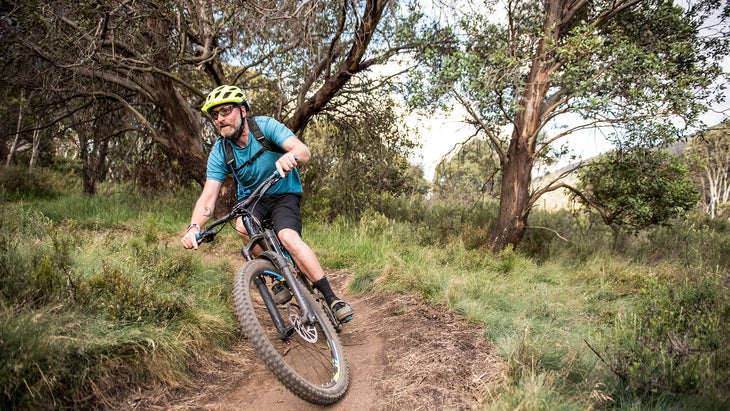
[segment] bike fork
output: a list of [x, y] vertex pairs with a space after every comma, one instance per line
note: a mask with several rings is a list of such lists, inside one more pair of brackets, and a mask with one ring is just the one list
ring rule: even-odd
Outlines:
[[283, 255], [271, 252], [269, 255], [274, 264], [290, 286], [289, 288], [293, 295], [295, 300], [300, 308], [301, 312], [301, 320], [302, 324], [307, 325], [316, 322], [316, 318], [313, 311], [309, 303], [304, 296], [302, 289], [296, 282], [298, 281], [295, 277], [293, 272], [286, 259]]
[[265, 280], [261, 276], [257, 276], [254, 281], [260, 295], [261, 295], [265, 305], [276, 328], [280, 339], [284, 341], [288, 339], [294, 332], [294, 326], [288, 328], [283, 320], [269, 291]]

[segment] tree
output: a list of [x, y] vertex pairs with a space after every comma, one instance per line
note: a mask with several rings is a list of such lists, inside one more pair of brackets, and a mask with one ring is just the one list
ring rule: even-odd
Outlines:
[[499, 181], [499, 169], [498, 160], [494, 155], [494, 151], [489, 147], [489, 143], [482, 139], [472, 139], [459, 148], [453, 156], [444, 159], [436, 166], [434, 182], [434, 193], [440, 197], [464, 203], [470, 203], [486, 196], [495, 196]]
[[[161, 2], [152, 0], [73, 2], [66, 0], [45, 1], [29, 0], [3, 4], [0, 35], [10, 46], [7, 54], [17, 57], [0, 60], [5, 66], [3, 83], [15, 84], [20, 80], [30, 88], [46, 92], [49, 105], [93, 98], [114, 100], [125, 108], [167, 154], [178, 162], [186, 173], [202, 184], [205, 179], [206, 145], [211, 143], [212, 135], [205, 135], [205, 120], [199, 110], [206, 92], [223, 83], [242, 85], [248, 92], [255, 114], [271, 114], [283, 121], [295, 132], [300, 132], [314, 115], [328, 110], [330, 102], [336, 95], [369, 91], [347, 87], [352, 78], [409, 47], [404, 42], [392, 43], [398, 29], [396, 7], [390, 0], [360, 0], [353, 2], [320, 1], [316, 2], [281, 1], [247, 2], [180, 0]], [[28, 74], [11, 82], [14, 60], [21, 66], [35, 68]], [[68, 121], [66, 114], [60, 113], [52, 122]], [[392, 20], [383, 19], [389, 9]]]
[[695, 136], [690, 142], [685, 153], [691, 163], [700, 186], [702, 195], [702, 204], [704, 211], [713, 218], [717, 216], [723, 204], [727, 204], [730, 200], [730, 122], [727, 121]]
[[[609, 138], [619, 147], [660, 145], [681, 135], [681, 128], [693, 125], [715, 94], [709, 87], [721, 72], [717, 61], [727, 54], [728, 34], [727, 24], [707, 36], [701, 35], [700, 28], [717, 6], [714, 1], [702, 1], [683, 8], [671, 1], [655, 0], [585, 1], [581, 0], [510, 0], [505, 3], [505, 17], [498, 22], [490, 16], [499, 15], [486, 1], [483, 7], [489, 12], [466, 12], [452, 28], [455, 41], [448, 47], [430, 47], [424, 51], [421, 70], [408, 87], [417, 92], [411, 101], [423, 106], [455, 100], [466, 109], [468, 122], [489, 141], [499, 159], [502, 173], [498, 219], [491, 229], [487, 246], [496, 251], [519, 243], [523, 236], [531, 208], [542, 194], [562, 187], [559, 178], [542, 187], [530, 188], [534, 163], [541, 153], [566, 136], [591, 128], [610, 130]], [[559, 125], [568, 114], [580, 117], [583, 122], [552, 132], [551, 125]], [[550, 137], [541, 141], [540, 132], [549, 130]]]
[[682, 159], [666, 152], [639, 148], [626, 151], [613, 151], [591, 160], [578, 174], [579, 180], [577, 187], [569, 187], [572, 191], [571, 197], [579, 202], [583, 207], [597, 211], [606, 225], [610, 226], [616, 235], [621, 229], [634, 232], [656, 225], [668, 225], [672, 219], [696, 206], [699, 196], [696, 186], [688, 174], [688, 170]]
[[[306, 204], [320, 216], [326, 218], [342, 215], [356, 217], [364, 211], [379, 194], [408, 195], [421, 192], [424, 180], [422, 170], [416, 171], [407, 161], [408, 155], [415, 145], [410, 139], [408, 130], [399, 123], [392, 98], [380, 92], [375, 92], [371, 98], [362, 98], [351, 100], [346, 109], [338, 113], [332, 112], [314, 119], [308, 127], [304, 135], [315, 154], [301, 176], [308, 193]], [[354, 116], [350, 113], [353, 108], [358, 112], [367, 113], [367, 117]]]

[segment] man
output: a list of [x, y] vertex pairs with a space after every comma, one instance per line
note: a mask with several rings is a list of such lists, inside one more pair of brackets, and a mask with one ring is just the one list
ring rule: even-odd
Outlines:
[[[276, 169], [283, 179], [268, 191], [254, 209], [254, 215], [260, 220], [273, 219], [279, 239], [302, 272], [324, 296], [339, 321], [348, 322], [355, 312], [350, 306], [335, 295], [314, 252], [301, 238], [302, 221], [300, 207], [302, 188], [296, 166], [308, 162], [311, 157], [310, 149], [281, 123], [272, 118], [257, 116], [254, 121], [272, 149], [265, 148], [251, 131], [246, 116], [250, 110], [243, 91], [235, 86], [224, 85], [213, 90], [207, 97], [202, 111], [210, 115], [221, 136], [214, 145], [208, 158], [206, 182], [193, 210], [189, 226], [182, 240], [183, 247], [196, 250], [198, 246], [195, 236], [212, 216], [222, 183], [226, 175], [233, 174], [238, 184], [237, 197], [241, 201]], [[225, 144], [231, 145], [237, 167], [233, 173], [226, 163]], [[239, 217], [236, 226], [245, 244], [249, 238]]]

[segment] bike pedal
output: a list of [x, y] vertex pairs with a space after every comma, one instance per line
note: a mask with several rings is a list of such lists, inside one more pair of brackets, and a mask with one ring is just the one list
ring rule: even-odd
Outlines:
[[271, 288], [273, 295], [274, 302], [277, 304], [284, 304], [290, 301], [292, 297], [292, 295], [288, 288], [281, 283], [276, 281]]

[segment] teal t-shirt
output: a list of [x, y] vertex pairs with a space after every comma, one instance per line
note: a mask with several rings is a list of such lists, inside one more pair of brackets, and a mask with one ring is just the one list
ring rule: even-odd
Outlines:
[[[242, 199], [255, 189], [267, 178], [276, 171], [275, 162], [283, 155], [277, 151], [266, 150], [250, 164], [237, 170], [235, 177], [238, 184], [237, 198]], [[224, 138], [219, 138], [214, 145], [208, 157], [207, 170], [207, 179], [222, 182], [231, 171], [225, 164], [224, 143], [231, 144]], [[296, 135], [284, 125], [271, 117], [258, 116], [254, 118], [262, 133], [266, 139], [281, 148], [286, 140]], [[289, 193], [302, 194], [302, 187], [297, 167], [289, 172], [285, 178], [267, 191], [268, 195]], [[246, 162], [263, 148], [249, 129], [249, 143], [244, 149], [232, 144], [235, 161], [238, 167]]]

